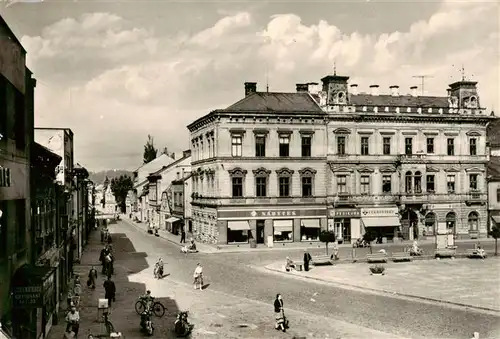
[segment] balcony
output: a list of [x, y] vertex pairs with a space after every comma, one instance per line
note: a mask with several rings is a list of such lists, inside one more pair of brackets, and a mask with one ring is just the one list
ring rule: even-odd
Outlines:
[[384, 163], [388, 163], [392, 164], [396, 161], [397, 155], [367, 155], [345, 154], [341, 155], [337, 154], [328, 154], [327, 159], [328, 162], [336, 164], [362, 163], [365, 162], [374, 163], [372, 162]]
[[467, 205], [482, 205], [486, 204], [487, 196], [487, 194], [483, 193], [482, 192], [473, 190], [475, 191], [471, 191], [465, 195], [465, 201]]
[[192, 205], [210, 206], [217, 207], [215, 206], [234, 205], [296, 205], [325, 204], [325, 197], [307, 197], [309, 198], [295, 196], [291, 197], [243, 197], [239, 198], [231, 197], [207, 197], [198, 195], [192, 199]]

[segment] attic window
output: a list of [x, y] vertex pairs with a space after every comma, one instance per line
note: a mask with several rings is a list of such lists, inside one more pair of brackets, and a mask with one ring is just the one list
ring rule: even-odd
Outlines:
[[389, 112], [389, 107], [385, 107], [385, 112]]
[[420, 108], [417, 108], [417, 113], [421, 114], [422, 112], [422, 108], [418, 107]]
[[363, 106], [362, 109], [363, 112], [366, 112], [367, 110], [367, 106]]
[[428, 111], [428, 113], [432, 113], [432, 108], [429, 108]]
[[441, 107], [438, 111], [439, 114], [442, 114], [443, 113], [443, 109]]
[[411, 113], [411, 107], [407, 107], [407, 113]]
[[374, 107], [373, 110], [376, 114], [378, 111], [378, 107]]
[[400, 113], [400, 108], [398, 107], [395, 108], [396, 113]]

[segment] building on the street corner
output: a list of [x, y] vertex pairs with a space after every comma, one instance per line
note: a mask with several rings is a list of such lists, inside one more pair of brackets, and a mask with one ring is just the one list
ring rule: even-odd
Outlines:
[[[390, 94], [379, 94], [379, 85], [370, 85], [371, 93], [357, 93], [357, 84], [348, 84], [348, 77], [334, 75], [323, 78], [320, 105], [328, 115], [328, 130], [329, 200], [328, 205], [333, 207], [331, 213], [337, 236], [346, 239], [359, 237], [368, 229], [375, 230], [381, 240], [390, 240], [397, 237], [411, 239], [434, 235], [438, 232], [451, 233], [460, 238], [474, 238], [487, 236], [486, 164], [488, 157], [486, 147], [486, 125], [491, 119], [480, 105], [480, 97], [476, 87], [477, 83], [463, 79], [449, 85], [447, 96], [427, 96], [417, 94], [417, 86], [410, 88], [412, 94], [400, 94], [398, 86], [390, 86]], [[336, 210], [343, 210], [344, 206], [350, 206], [345, 212], [353, 215], [338, 218]]]
[[132, 216], [137, 222], [145, 222], [149, 221], [150, 216], [148, 215], [149, 211], [148, 196], [149, 182], [147, 177], [153, 172], [158, 170], [170, 164], [175, 161], [171, 156], [163, 153], [157, 157], [157, 158], [146, 164], [144, 164], [138, 168], [133, 173], [133, 179], [134, 187], [128, 195], [130, 199], [133, 207]]
[[500, 120], [498, 118], [489, 123], [487, 130], [487, 141], [490, 154], [487, 171], [488, 195], [488, 212], [489, 216], [488, 223], [488, 231], [490, 231], [492, 226], [496, 225], [500, 226]]
[[178, 159], [152, 173], [147, 177], [148, 181], [148, 213], [152, 227], [162, 229], [178, 235], [180, 229], [183, 225], [184, 220], [173, 215], [173, 200], [172, 181], [183, 178], [185, 172], [189, 172], [191, 167], [191, 155], [189, 150], [183, 152], [181, 157]]
[[33, 268], [34, 257], [31, 249], [32, 245], [30, 234], [31, 216], [30, 210], [31, 168], [30, 164], [33, 139], [34, 109], [34, 90], [36, 82], [31, 73], [26, 67], [26, 51], [0, 15], [0, 282], [0, 321], [3, 330], [13, 336], [29, 339], [34, 338], [33, 330], [36, 334], [36, 308], [30, 305], [31, 299], [30, 294], [26, 292], [20, 274], [30, 267], [30, 274], [35, 277], [37, 272]]
[[307, 92], [285, 93], [257, 92], [257, 84], [246, 82], [245, 87], [245, 97], [227, 108], [213, 111], [188, 125], [191, 141], [193, 190], [192, 213], [194, 237], [201, 241], [220, 244], [240, 244], [249, 242], [271, 246], [276, 243], [319, 241], [320, 229], [327, 229], [326, 216], [326, 163], [327, 137], [325, 133], [327, 115], [318, 104], [313, 95]]

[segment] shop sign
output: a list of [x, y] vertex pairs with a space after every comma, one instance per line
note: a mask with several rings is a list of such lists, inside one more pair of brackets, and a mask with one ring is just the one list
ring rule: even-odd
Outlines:
[[43, 303], [43, 284], [34, 286], [16, 287], [14, 289], [14, 306], [19, 308], [28, 307], [41, 307]]
[[0, 165], [0, 187], [11, 187], [11, 171], [9, 168], [1, 167]]
[[325, 209], [272, 209], [260, 210], [257, 209], [253, 210], [218, 210], [218, 219], [282, 219], [300, 217], [310, 217], [314, 216], [321, 217], [326, 217]]
[[334, 209], [329, 211], [329, 216], [335, 218], [360, 218], [361, 214], [361, 213], [360, 209]]
[[397, 216], [399, 215], [399, 211], [397, 207], [390, 207], [386, 208], [362, 208], [361, 213], [362, 217], [378, 217], [393, 216]]

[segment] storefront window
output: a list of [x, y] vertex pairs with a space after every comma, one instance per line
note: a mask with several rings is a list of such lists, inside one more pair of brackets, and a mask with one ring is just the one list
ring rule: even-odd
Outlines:
[[336, 238], [343, 241], [344, 242], [349, 242], [351, 239], [351, 223], [349, 218], [336, 218], [335, 221], [335, 232]]
[[241, 221], [228, 221], [227, 240], [228, 244], [235, 243], [248, 243], [249, 239], [249, 232], [250, 228], [247, 220]]
[[319, 240], [320, 228], [320, 224], [319, 219], [304, 219], [302, 220], [301, 221], [301, 240], [304, 241], [317, 241]]
[[273, 241], [276, 242], [280, 242], [293, 241], [293, 220], [274, 220], [273, 224], [274, 230], [273, 234], [274, 236]]

